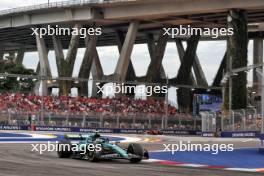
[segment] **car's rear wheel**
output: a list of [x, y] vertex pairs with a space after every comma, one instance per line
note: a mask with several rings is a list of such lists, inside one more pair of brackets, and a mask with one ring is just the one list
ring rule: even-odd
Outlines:
[[57, 153], [59, 158], [67, 158], [71, 157], [72, 153], [71, 146], [71, 142], [67, 140], [63, 140], [65, 141], [60, 141], [58, 144], [58, 148]]
[[130, 162], [135, 163], [137, 163], [141, 161], [143, 157], [144, 153], [143, 147], [139, 144], [135, 143], [130, 143], [132, 144], [129, 144], [127, 151], [128, 153], [133, 154], [139, 157], [135, 158], [131, 158], [130, 161]]

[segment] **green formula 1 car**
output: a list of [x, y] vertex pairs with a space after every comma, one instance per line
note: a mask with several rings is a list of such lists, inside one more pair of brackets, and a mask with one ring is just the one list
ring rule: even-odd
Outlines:
[[70, 158], [87, 159], [92, 162], [97, 161], [104, 159], [124, 159], [128, 160], [133, 163], [137, 163], [144, 159], [149, 159], [148, 151], [144, 149], [140, 144], [134, 143], [130, 143], [126, 149], [122, 147], [117, 143], [109, 142], [109, 138], [101, 137], [100, 134], [97, 132], [93, 134], [83, 135], [82, 134], [78, 135], [73, 134], [71, 135], [65, 135], [63, 140], [58, 143], [57, 148], [57, 153], [60, 158]]

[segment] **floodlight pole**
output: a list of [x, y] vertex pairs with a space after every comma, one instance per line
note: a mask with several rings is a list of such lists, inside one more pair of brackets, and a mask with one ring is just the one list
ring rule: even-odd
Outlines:
[[232, 107], [232, 58], [230, 55], [228, 66], [228, 70], [229, 76], [228, 74], [229, 78], [229, 110], [231, 113]]
[[166, 130], [168, 123], [168, 95], [169, 83], [168, 76], [167, 74], [166, 79], [167, 91], [165, 97], [165, 114], [166, 112], [165, 123], [164, 127]]
[[264, 69], [262, 69], [262, 73], [261, 78], [262, 76], [261, 87], [261, 107], [262, 121], [261, 133], [263, 134], [264, 132]]
[[230, 73], [229, 78], [229, 110], [231, 113], [232, 107], [232, 77]]
[[41, 86], [41, 93], [42, 91], [41, 96], [41, 123], [43, 123], [43, 124], [40, 125], [44, 125], [44, 89], [44, 85], [43, 85], [45, 80], [42, 78], [41, 81], [42, 79]]

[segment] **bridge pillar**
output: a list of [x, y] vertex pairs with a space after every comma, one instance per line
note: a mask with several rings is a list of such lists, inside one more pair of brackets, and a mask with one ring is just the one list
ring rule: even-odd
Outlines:
[[[37, 67], [35, 72], [38, 74], [40, 74], [40, 63], [38, 63]], [[51, 76], [51, 72], [50, 67], [48, 67], [48, 71], [47, 75], [50, 76]], [[47, 56], [49, 52], [49, 51], [47, 48]]]
[[[148, 49], [151, 61], [155, 60], [155, 55], [156, 45], [153, 34], [148, 34], [147, 38], [148, 42], [147, 40]], [[161, 78], [166, 79], [166, 74], [163, 66], [161, 63], [161, 66], [160, 73], [159, 73]]]
[[[38, 80], [35, 84], [35, 85], [32, 91], [35, 93], [33, 94], [39, 95], [40, 85], [41, 85], [40, 82], [42, 81]], [[41, 74], [40, 71], [40, 62], [39, 62], [36, 69], [35, 73], [39, 75]], [[50, 76], [51, 76], [50, 66], [49, 68], [48, 66], [48, 71], [47, 75]], [[49, 51], [47, 48], [47, 56]]]
[[[253, 64], [256, 65], [254, 64], [259, 64], [263, 63], [263, 38], [259, 37], [258, 38], [254, 38], [253, 41]], [[257, 75], [256, 70], [257, 69], [253, 69], [253, 91], [257, 92], [256, 93], [256, 95], [260, 95], [261, 93], [261, 78]]]
[[[155, 45], [155, 49], [154, 54], [151, 54], [152, 56], [150, 64], [148, 68], [146, 76], [147, 76], [147, 81], [150, 82], [159, 82], [161, 77], [160, 76], [160, 71], [163, 67], [162, 66], [162, 62], [167, 44], [169, 37], [168, 35], [163, 35], [163, 31], [161, 32], [160, 32], [158, 40], [156, 45]], [[154, 45], [153, 42], [155, 43], [155, 42], [150, 40], [152, 40], [150, 37], [149, 45], [150, 45]], [[151, 46], [152, 49], [153, 46]]]
[[[124, 44], [125, 39], [124, 36], [123, 32], [119, 30], [117, 30], [116, 33], [116, 40], [118, 48], [119, 54], [121, 54], [122, 48]], [[129, 58], [129, 63], [126, 77], [126, 81], [134, 81], [136, 77], [135, 71], [132, 63], [131, 58]], [[129, 97], [133, 98], [135, 95], [135, 91], [130, 91], [132, 92], [128, 92], [125, 94]], [[129, 84], [131, 86], [136, 86], [134, 85], [133, 85]], [[127, 85], [128, 85], [128, 84], [124, 84]]]
[[[92, 70], [92, 75], [94, 82], [93, 80], [92, 87], [92, 93], [91, 97], [94, 98], [101, 98], [102, 96], [102, 92], [98, 93], [98, 89], [99, 90], [96, 84], [97, 84], [96, 82], [97, 80], [101, 80], [103, 76], [103, 71], [99, 58], [97, 50], [95, 50], [95, 53], [93, 62], [91, 70]], [[101, 87], [105, 84], [103, 83], [99, 83], [99, 86]]]
[[196, 53], [195, 56], [193, 68], [196, 79], [198, 85], [204, 86], [208, 86], [208, 84], [204, 73], [202, 68], [198, 57]]
[[[184, 54], [185, 56], [185, 51], [181, 40], [180, 39], [176, 39], [175, 41], [178, 52], [179, 58], [181, 63], [183, 62]], [[193, 74], [193, 72], [190, 72], [190, 80], [188, 81], [190, 85], [196, 85], [197, 83]], [[181, 98], [185, 98], [183, 97], [178, 97]]]
[[123, 44], [122, 47], [120, 54], [115, 71], [116, 80], [119, 81], [124, 82], [126, 79], [129, 65], [130, 61], [131, 54], [133, 49], [133, 46], [135, 42], [138, 28], [139, 24], [138, 22], [131, 22], [128, 28], [128, 30]]
[[[191, 69], [193, 66], [195, 58], [197, 48], [200, 36], [198, 36], [192, 35], [187, 41], [187, 48], [185, 53], [180, 67], [176, 79], [177, 84], [185, 85], [189, 84], [190, 81]], [[182, 111], [187, 112], [191, 112], [192, 110], [192, 93], [189, 88], [179, 88], [177, 92], [179, 109]]]
[[[162, 64], [162, 62], [167, 44], [169, 37], [168, 35], [163, 35], [163, 31], [161, 31], [158, 38], [157, 43], [158, 44], [155, 44], [154, 37], [150, 35], [148, 38], [148, 46], [151, 58], [151, 62], [150, 63], [147, 71], [146, 78], [147, 82], [152, 83], [157, 83], [161, 82], [161, 76], [162, 70], [164, 71]], [[156, 94], [155, 95], [154, 92], [152, 97], [158, 96], [157, 97], [161, 98], [165, 98], [166, 94], [162, 93]]]
[[[126, 35], [125, 39], [122, 38], [123, 34], [119, 32], [115, 33], [117, 34], [117, 38], [118, 46], [120, 54], [115, 70], [114, 76], [116, 81], [120, 83], [124, 83], [127, 80], [133, 79], [134, 81], [133, 77], [135, 77], [135, 74], [131, 60], [131, 55], [136, 38], [139, 24], [138, 22], [131, 22], [129, 25]], [[132, 91], [126, 95], [129, 95], [127, 96], [134, 97], [135, 93], [134, 90], [132, 93]], [[120, 94], [116, 94], [116, 96], [122, 95]], [[122, 45], [122, 49], [121, 47]]]
[[[40, 68], [40, 75], [46, 77], [47, 75], [49, 65], [48, 60], [47, 49], [45, 43], [44, 38], [42, 38], [38, 35], [36, 35], [36, 41], [39, 58]], [[41, 85], [42, 85], [41, 89], [42, 95], [46, 96], [48, 93], [48, 91], [47, 80], [41, 80]]]
[[[188, 107], [191, 105], [192, 97], [192, 93], [190, 89], [184, 88], [186, 89], [181, 88], [176, 90], [178, 102], [181, 102], [181, 100], [186, 100], [184, 105], [183, 101], [181, 106], [179, 106], [179, 108], [180, 110], [185, 111], [187, 109], [191, 109], [191, 107]], [[181, 40], [177, 39], [174, 41], [176, 42], [176, 46], [177, 48], [180, 61], [182, 63], [184, 59], [185, 51]], [[190, 76], [187, 84], [190, 85], [196, 85], [197, 83], [194, 76], [192, 70], [190, 73]]]
[[2, 46], [0, 46], [0, 61], [4, 59], [4, 47]]
[[221, 79], [222, 81], [224, 75], [226, 72], [226, 67], [227, 55], [225, 51], [225, 54], [222, 60], [217, 72], [212, 85], [215, 86], [220, 86], [221, 82]]
[[[78, 35], [72, 35], [68, 49], [68, 51], [66, 57], [67, 58], [64, 58], [63, 49], [60, 40], [55, 36], [53, 36], [53, 41], [56, 58], [56, 60], [58, 68], [58, 73], [59, 77], [72, 77], [72, 73], [74, 66], [78, 49], [80, 37], [79, 33]], [[70, 81], [60, 80], [59, 83], [59, 94], [68, 96], [71, 91], [72, 82]], [[77, 23], [78, 24], [75, 24], [74, 28], [79, 29], [83, 26], [82, 25]]]
[[[247, 66], [247, 48], [248, 44], [247, 25], [246, 11], [242, 10], [235, 9], [228, 11], [227, 19], [227, 28], [233, 28], [234, 34], [228, 36], [227, 45], [227, 56], [229, 72], [233, 69]], [[228, 102], [231, 102], [229, 105], [229, 109], [241, 109], [247, 107], [247, 72], [239, 72], [237, 76], [231, 76], [229, 83], [229, 97]], [[230, 100], [231, 97], [231, 101]]]
[[25, 51], [25, 49], [24, 48], [20, 48], [17, 53], [16, 59], [15, 60], [16, 64], [22, 65], [24, 57]]
[[[99, 38], [95, 35], [90, 35], [92, 36], [87, 37], [85, 41], [86, 45], [86, 47], [83, 59], [80, 70], [79, 75], [80, 78], [84, 78], [89, 79], [90, 77], [91, 68], [93, 63], [94, 58], [97, 52], [96, 49], [97, 38]], [[88, 82], [85, 81], [80, 83], [80, 93], [85, 96], [88, 96]]]
[[40, 74], [40, 64], [38, 62], [37, 67], [35, 72], [38, 74]]
[[36, 95], [40, 95], [40, 85], [41, 81], [37, 81], [35, 84], [34, 88], [33, 89], [34, 94]]
[[[191, 73], [191, 78], [192, 84], [196, 84], [202, 86], [208, 86], [208, 84], [202, 68], [198, 57], [196, 53], [195, 56], [194, 62], [193, 65], [194, 76], [192, 72]], [[185, 51], [183, 46], [181, 40], [177, 39], [175, 40], [177, 48], [179, 55], [181, 63], [182, 62], [184, 55]]]

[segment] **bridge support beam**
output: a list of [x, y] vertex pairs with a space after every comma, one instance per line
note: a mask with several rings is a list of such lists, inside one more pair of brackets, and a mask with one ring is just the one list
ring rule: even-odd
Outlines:
[[[36, 35], [36, 41], [39, 58], [40, 68], [40, 75], [43, 76], [47, 76], [48, 71], [49, 67], [48, 59], [47, 50], [45, 43], [44, 38], [42, 38], [38, 35]], [[47, 80], [41, 80], [41, 86], [42, 84], [41, 91], [42, 95], [46, 96], [48, 93], [48, 91]]]
[[[192, 35], [187, 41], [187, 48], [183, 58], [182, 61], [181, 65], [179, 69], [178, 74], [176, 78], [176, 82], [179, 84], [181, 84], [185, 85], [189, 83], [190, 79], [191, 72], [191, 68], [193, 67], [194, 62], [197, 48], [200, 36], [198, 36]], [[191, 112], [192, 108], [192, 94], [190, 89], [186, 88], [179, 88], [177, 92], [179, 109], [184, 112]]]
[[[195, 59], [194, 60], [193, 67], [194, 75], [193, 75], [192, 71], [190, 77], [191, 75], [192, 84], [196, 84], [202, 86], [208, 86], [208, 84], [204, 73], [202, 68], [198, 57], [196, 53], [195, 55]], [[182, 62], [185, 51], [181, 41], [182, 40], [176, 39], [176, 44], [179, 55], [181, 62]]]
[[[259, 37], [258, 38], [254, 38], [253, 41], [253, 64], [256, 65], [254, 64], [259, 64], [263, 63], [263, 38]], [[256, 70], [257, 69], [253, 69], [253, 91], [255, 91], [257, 95], [260, 95], [261, 93], [261, 78], [257, 75]]]
[[[38, 74], [40, 74], [40, 63], [38, 63], [37, 67], [35, 72]], [[51, 76], [51, 71], [50, 66], [49, 64], [48, 71], [47, 75], [50, 76]], [[47, 47], [47, 56], [49, 52], [49, 51]]]
[[[41, 85], [40, 82], [42, 81], [38, 80], [40, 81], [37, 81], [33, 89], [34, 94], [38, 95], [39, 94], [40, 86]], [[39, 75], [41, 75], [40, 70], [40, 62], [39, 62], [36, 69], [35, 73]], [[50, 65], [48, 65], [47, 70], [48, 71], [47, 74], [49, 76], [51, 76], [51, 72]], [[47, 56], [49, 52], [49, 51], [47, 48]], [[50, 94], [49, 90], [48, 93], [49, 94]]]
[[[162, 62], [167, 44], [169, 37], [168, 35], [163, 35], [163, 31], [161, 31], [158, 38], [157, 43], [158, 44], [155, 44], [154, 37], [150, 35], [148, 38], [148, 46], [151, 58], [151, 61], [149, 66], [147, 72], [146, 76], [147, 82], [153, 83], [157, 83], [161, 82], [161, 75], [163, 70], [163, 74], [165, 74], [164, 71], [162, 64]], [[158, 93], [160, 94], [153, 94], [152, 97], [154, 97], [165, 98], [166, 94], [162, 93]]]
[[227, 54], [226, 52], [222, 60], [217, 72], [213, 82], [212, 86], [220, 86], [221, 82], [221, 79], [222, 81], [224, 75], [226, 72], [226, 64], [227, 58]]
[[[162, 62], [167, 44], [169, 37], [168, 35], [163, 35], [163, 30], [159, 35], [159, 37], [156, 45], [155, 43], [155, 41], [150, 41], [152, 40], [150, 37], [149, 45], [154, 45], [155, 45], [155, 48], [154, 54], [151, 54], [152, 56], [150, 64], [148, 68], [146, 76], [147, 76], [147, 81], [150, 82], [159, 82], [161, 78], [160, 74], [160, 70], [164, 67], [162, 67]], [[154, 46], [151, 46], [152, 49]], [[152, 43], [154, 42], [154, 44]]]
[[[60, 40], [55, 36], [53, 36], [53, 41], [56, 58], [56, 60], [58, 68], [58, 73], [59, 77], [71, 77], [75, 62], [78, 48], [79, 44], [80, 36], [78, 35], [73, 35], [71, 38], [66, 58], [64, 58], [63, 50], [61, 44]], [[59, 83], [59, 94], [68, 96], [71, 91], [72, 82], [70, 81], [60, 80]], [[79, 24], [75, 24], [74, 28], [80, 29], [82, 26]]]
[[[151, 61], [152, 63], [154, 59], [155, 61], [155, 54], [156, 46], [156, 42], [155, 42], [153, 34], [148, 34], [147, 38], [148, 42], [147, 40], [148, 49]], [[160, 74], [159, 76], [164, 79], [166, 79], [166, 74], [163, 66], [161, 63], [161, 68], [159, 74]], [[166, 50], [166, 45], [165, 48]], [[164, 51], [165, 53], [165, 50]], [[163, 55], [164, 57], [164, 54]]]
[[24, 48], [20, 48], [17, 53], [16, 59], [15, 60], [16, 64], [17, 64], [21, 65], [23, 62], [25, 51], [25, 49]]
[[[228, 28], [233, 28], [234, 34], [228, 36], [227, 45], [227, 56], [229, 72], [233, 69], [247, 66], [247, 48], [248, 44], [247, 25], [246, 11], [242, 10], [235, 9], [228, 11], [227, 19], [227, 24]], [[229, 80], [229, 95], [228, 102], [230, 102], [229, 109], [241, 109], [247, 107], [247, 72], [239, 72], [237, 76], [232, 76]]]
[[139, 24], [138, 22], [131, 22], [128, 28], [128, 30], [123, 44], [115, 71], [116, 80], [119, 81], [124, 82], [126, 79], [129, 65], [130, 61], [131, 55], [135, 41]]
[[[191, 107], [189, 107], [191, 104], [191, 102], [188, 102], [192, 100], [191, 94], [192, 94], [190, 89], [185, 89], [181, 88], [176, 90], [177, 95], [177, 99], [179, 103], [182, 100], [186, 99], [185, 104], [183, 102], [181, 106], [179, 106], [180, 110], [185, 111], [187, 109], [191, 109]], [[184, 59], [185, 51], [181, 40], [177, 39], [174, 41], [176, 42], [176, 46], [177, 48], [180, 61], [182, 63]], [[192, 71], [190, 72], [190, 76], [187, 84], [192, 85], [196, 85], [197, 83]]]
[[208, 84], [204, 73], [202, 68], [198, 57], [196, 53], [195, 56], [193, 68], [196, 79], [197, 84], [200, 85], [204, 86], [208, 86]]
[[[185, 52], [183, 45], [181, 40], [177, 39], [174, 41], [176, 42], [176, 46], [177, 48], [180, 61], [182, 63], [184, 58]], [[196, 85], [197, 83], [194, 76], [192, 70], [190, 73], [190, 78], [188, 82], [188, 84], [192, 85]], [[178, 97], [181, 98], [185, 98], [183, 97]]]
[[[91, 68], [94, 60], [95, 55], [97, 54], [97, 58], [98, 56], [96, 49], [97, 38], [99, 38], [95, 35], [90, 35], [92, 36], [87, 37], [85, 43], [86, 41], [86, 47], [83, 59], [80, 70], [79, 75], [80, 78], [84, 78], [89, 79], [90, 77]], [[88, 82], [81, 82], [80, 85], [80, 91], [81, 95], [86, 96], [88, 96]]]
[[0, 61], [4, 59], [4, 47], [0, 45]]
[[[134, 68], [131, 60], [131, 56], [129, 59], [129, 63], [126, 77], [126, 81], [134, 81], [136, 77], [135, 69]], [[124, 46], [124, 42], [125, 40], [124, 35], [122, 31], [117, 30], [116, 33], [117, 44], [119, 52], [121, 55], [123, 44]], [[126, 95], [132, 98], [135, 96], [135, 91], [131, 91], [133, 92], [127, 92], [127, 94]], [[135, 85], [131, 85], [129, 86], [133, 86]]]
[[[93, 80], [101, 80], [103, 76], [103, 71], [99, 58], [97, 50], [95, 50], [94, 58], [91, 70], [92, 74]], [[92, 86], [92, 92], [91, 97], [94, 98], [100, 98], [102, 97], [102, 93], [100, 92], [99, 94], [98, 90], [100, 89], [98, 89], [96, 81], [93, 81]], [[104, 84], [105, 83], [100, 83], [98, 86], [102, 87]]]

